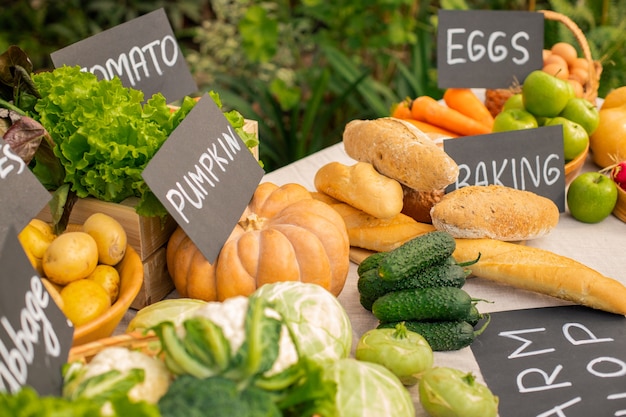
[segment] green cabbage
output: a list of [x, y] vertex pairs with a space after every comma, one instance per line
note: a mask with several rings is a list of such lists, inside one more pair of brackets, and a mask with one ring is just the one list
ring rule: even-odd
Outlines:
[[335, 296], [319, 285], [299, 282], [279, 282], [261, 286], [252, 296], [270, 301], [275, 309], [280, 313], [292, 334], [300, 355], [316, 360], [334, 360], [349, 357], [352, 346], [352, 329], [350, 320], [344, 309]]

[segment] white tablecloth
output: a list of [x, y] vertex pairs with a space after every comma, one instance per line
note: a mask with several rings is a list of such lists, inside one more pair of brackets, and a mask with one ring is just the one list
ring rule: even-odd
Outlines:
[[[567, 213], [562, 213], [559, 224], [551, 234], [544, 238], [528, 241], [527, 245], [543, 248], [576, 260], [608, 276], [619, 280], [626, 285], [626, 257], [623, 252], [626, 245], [626, 224], [613, 216], [597, 224], [586, 224], [576, 221]], [[481, 313], [560, 305], [568, 304], [554, 298], [501, 285], [477, 278], [468, 279], [464, 289], [473, 297], [492, 301], [492, 303], [481, 303]], [[328, 162], [337, 161], [350, 165], [356, 162], [346, 155], [342, 142], [266, 175], [262, 181], [282, 185], [286, 183], [299, 183], [311, 191], [315, 190], [313, 183], [314, 175], [319, 168]], [[357, 280], [356, 265], [352, 263], [344, 290], [338, 297], [349, 315], [353, 328], [353, 348], [363, 332], [376, 327], [377, 321], [372, 314], [360, 305], [356, 286]], [[474, 373], [480, 381], [484, 381], [471, 349], [468, 347], [458, 351], [435, 353], [435, 365], [452, 367]], [[416, 403], [416, 416], [426, 416], [417, 399], [417, 386], [408, 388]], [[123, 332], [133, 313], [129, 312], [118, 328], [118, 332]], [[588, 160], [583, 170], [593, 170], [597, 168]]]

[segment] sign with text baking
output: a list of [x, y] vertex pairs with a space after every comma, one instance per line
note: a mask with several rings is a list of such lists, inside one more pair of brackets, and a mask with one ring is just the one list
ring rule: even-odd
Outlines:
[[544, 23], [543, 14], [537, 12], [505, 11], [440, 10], [438, 14], [437, 55], [438, 84], [440, 88], [487, 88], [492, 89], [507, 88], [517, 82], [521, 84], [525, 78], [531, 71], [539, 69], [543, 67]]
[[491, 323], [471, 347], [485, 381], [494, 394], [499, 397], [499, 416], [504, 417], [530, 416], [555, 417], [626, 416], [626, 317], [580, 306], [563, 306], [491, 313]]
[[16, 393], [22, 386], [31, 386], [41, 395], [60, 395], [62, 387], [62, 367], [67, 361], [73, 338], [73, 328], [51, 297], [27, 257], [19, 242], [16, 231], [12, 227], [4, 240], [0, 242], [0, 299], [0, 391]]
[[50, 194], [28, 168], [23, 159], [16, 154], [5, 140], [0, 137], [0, 199], [2, 203], [2, 209], [0, 209], [0, 241], [3, 240], [8, 230], [12, 227], [16, 230], [21, 231], [32, 218], [36, 216], [51, 198]]
[[561, 212], [565, 212], [565, 179], [563, 145], [563, 132], [561, 126], [546, 126], [541, 128], [517, 130], [465, 137], [461, 139], [447, 139], [443, 141], [445, 152], [459, 165], [459, 175], [457, 181], [446, 188], [446, 193], [469, 185], [502, 185], [536, 193], [552, 200]]
[[214, 262], [248, 204], [264, 174], [258, 162], [210, 96], [206, 93], [168, 138], [143, 171], [142, 175], [146, 183], [170, 214], [192, 240], [210, 263]]
[[100, 79], [120, 78], [124, 86], [143, 91], [146, 100], [156, 93], [162, 93], [169, 104], [197, 91], [197, 86], [180, 49], [165, 11], [162, 8], [102, 32], [52, 53], [51, 58], [56, 67], [77, 65], [94, 74]]

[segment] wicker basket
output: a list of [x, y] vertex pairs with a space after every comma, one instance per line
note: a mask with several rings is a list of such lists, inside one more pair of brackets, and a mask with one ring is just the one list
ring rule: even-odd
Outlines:
[[[600, 78], [602, 71], [602, 65], [600, 61], [593, 60], [587, 39], [581, 29], [571, 19], [564, 15], [553, 11], [545, 10], [541, 10], [540, 12], [544, 14], [545, 19], [562, 23], [571, 31], [579, 44], [583, 54], [583, 58], [589, 63], [589, 77], [586, 84], [583, 87], [583, 98], [595, 104], [598, 92]], [[502, 107], [508, 98], [514, 94], [521, 92], [521, 86], [517, 81], [512, 86], [506, 89], [487, 89], [485, 93], [485, 104], [494, 117], [501, 111]]]
[[158, 356], [161, 351], [161, 344], [157, 335], [153, 332], [143, 333], [145, 332], [135, 331], [100, 339], [77, 346], [73, 346], [70, 350], [68, 358], [68, 362], [72, 362], [79, 361], [85, 363], [89, 363], [95, 355], [104, 349], [110, 347], [122, 347], [140, 351], [151, 356]]

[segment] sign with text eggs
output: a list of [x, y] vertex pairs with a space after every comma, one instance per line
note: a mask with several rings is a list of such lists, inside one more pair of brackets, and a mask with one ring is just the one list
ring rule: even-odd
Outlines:
[[0, 242], [12, 226], [16, 230], [21, 231], [32, 218], [36, 216], [51, 198], [49, 193], [29, 169], [24, 160], [15, 153], [4, 139], [0, 138], [0, 198], [2, 202], [2, 208], [0, 212]]
[[15, 229], [11, 228], [0, 243], [0, 289], [0, 391], [15, 393], [23, 386], [31, 386], [41, 395], [60, 395], [62, 387], [62, 367], [67, 361], [73, 338], [73, 328], [51, 297], [30, 262], [20, 244]]
[[445, 152], [459, 165], [459, 174], [456, 182], [446, 187], [446, 193], [469, 185], [501, 185], [532, 192], [550, 199], [556, 204], [560, 212], [565, 212], [565, 181], [563, 135], [562, 126], [546, 126], [540, 128], [517, 130], [482, 135], [468, 136], [461, 139], [447, 139], [443, 141]]
[[543, 64], [542, 52], [544, 43], [544, 21], [543, 14], [536, 12], [504, 11], [440, 10], [438, 14], [437, 53], [438, 88], [487, 88], [491, 89], [508, 88], [516, 82], [521, 83], [531, 71], [542, 68]]
[[580, 306], [563, 306], [491, 313], [491, 322], [471, 346], [485, 381], [494, 394], [499, 397], [499, 415], [503, 417], [524, 416], [559, 417], [626, 416], [626, 317]]
[[264, 174], [258, 162], [210, 96], [206, 93], [170, 136], [143, 171], [142, 175], [146, 183], [170, 214], [192, 240], [208, 261], [213, 263], [239, 220]]
[[143, 91], [146, 100], [156, 93], [162, 93], [169, 104], [170, 103], [197, 91], [197, 86], [180, 49], [165, 11], [162, 8], [102, 32], [50, 54], [55, 67], [77, 65], [94, 74], [100, 79], [111, 79], [117, 76], [126, 87]]

